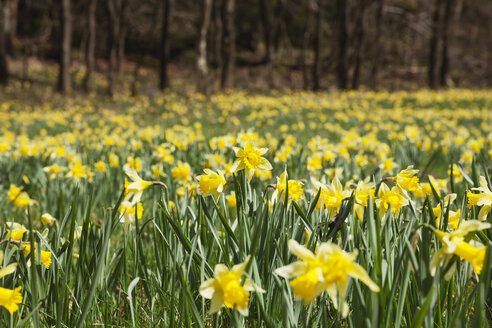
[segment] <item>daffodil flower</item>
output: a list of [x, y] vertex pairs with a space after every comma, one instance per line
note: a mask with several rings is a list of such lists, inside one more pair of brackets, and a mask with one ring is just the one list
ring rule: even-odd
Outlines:
[[221, 170], [217, 170], [217, 173], [209, 169], [204, 169], [204, 175], [197, 176], [198, 184], [198, 191], [202, 194], [206, 196], [213, 195], [217, 201], [219, 195], [224, 191], [224, 187], [227, 182], [224, 176], [224, 172]]
[[56, 220], [54, 217], [52, 217], [49, 213], [45, 213], [41, 216], [41, 220], [43, 224], [49, 224], [50, 226], [53, 225]]
[[6, 229], [7, 239], [10, 232], [11, 234], [11, 240], [22, 240], [24, 233], [28, 231], [28, 230], [25, 226], [20, 224], [16, 222], [6, 222], [6, 224], [9, 228], [10, 229]]
[[[461, 210], [459, 209], [456, 211], [449, 210], [448, 224], [451, 230], [452, 229], [457, 229], [461, 215]], [[442, 213], [441, 204], [438, 204], [437, 206], [433, 208], [434, 215], [436, 220], [436, 226], [439, 227], [441, 223], [441, 217]], [[448, 206], [452, 203], [453, 203], [457, 196], [455, 193], [450, 194], [445, 196], [443, 201], [446, 206]]]
[[143, 209], [141, 201], [135, 204], [125, 200], [120, 205], [118, 209], [118, 213], [120, 214], [120, 222], [124, 222], [128, 225], [134, 225], [135, 223], [135, 218], [137, 215], [138, 219], [141, 219], [143, 214]]
[[338, 212], [341, 204], [344, 199], [350, 197], [351, 193], [349, 190], [344, 190], [344, 189], [337, 176], [336, 175], [330, 184], [325, 184], [318, 181], [312, 180], [313, 184], [316, 190], [322, 190], [318, 201], [316, 205], [316, 209], [320, 209], [323, 203], [323, 210], [328, 209], [331, 217], [335, 216]]
[[471, 220], [467, 221], [462, 221], [458, 228], [454, 231], [448, 233], [438, 230], [434, 230], [434, 233], [441, 242], [442, 246], [439, 250], [435, 252], [430, 262], [430, 272], [432, 276], [434, 276], [437, 268], [441, 266], [453, 254], [457, 255], [471, 263], [476, 273], [480, 274], [483, 265], [486, 249], [486, 247], [477, 248], [464, 241], [464, 237], [470, 232], [480, 230], [487, 229], [491, 227], [490, 223], [486, 223], [475, 220]]
[[379, 292], [379, 288], [371, 279], [365, 270], [358, 264], [354, 262], [358, 254], [357, 249], [350, 253], [344, 251], [336, 245], [328, 242], [322, 243], [317, 247], [315, 254], [294, 240], [289, 240], [288, 245], [290, 252], [297, 256], [301, 260], [275, 270], [276, 274], [287, 279], [291, 279], [290, 284], [293, 288], [294, 294], [301, 298], [306, 302], [310, 302], [324, 291], [326, 290], [334, 305], [338, 309], [338, 303], [337, 292], [340, 296], [342, 301], [341, 308], [341, 313], [344, 318], [348, 313], [348, 305], [345, 299], [347, 290], [348, 278], [350, 277], [359, 279], [370, 288], [373, 292]]
[[211, 299], [211, 305], [209, 313], [214, 313], [219, 311], [224, 306], [237, 309], [242, 315], [246, 316], [248, 315], [249, 293], [253, 291], [260, 292], [264, 292], [264, 290], [259, 287], [254, 285], [250, 280], [246, 278], [243, 285], [241, 285], [241, 278], [243, 274], [250, 257], [248, 256], [245, 261], [232, 267], [232, 269], [228, 269], [224, 264], [217, 264], [214, 269], [214, 277], [203, 282], [198, 290], [201, 296], [207, 299]]
[[[22, 295], [21, 295], [20, 291], [22, 287], [20, 286], [13, 290], [1, 287], [0, 288], [0, 305], [4, 307], [12, 314], [18, 310], [18, 304], [22, 303], [23, 299]], [[0, 278], [3, 278], [4, 276], [12, 274], [16, 269], [18, 263], [12, 263], [5, 267], [0, 269]], [[0, 251], [0, 263], [3, 263], [3, 258], [4, 256], [3, 251]]]
[[476, 188], [472, 188], [472, 190], [481, 191], [481, 193], [479, 194], [468, 193], [469, 204], [473, 205], [482, 206], [482, 207], [477, 218], [481, 221], [485, 221], [489, 212], [492, 207], [492, 191], [489, 189], [486, 178], [480, 175], [479, 182], [480, 187]]
[[[45, 267], [47, 270], [50, 267], [52, 262], [51, 257], [52, 256], [51, 252], [41, 250], [41, 262]], [[24, 253], [27, 257], [30, 254], [31, 250], [31, 245], [28, 243], [22, 243], [22, 248], [24, 252]], [[37, 245], [35, 243], [35, 250], [32, 258], [35, 260], [36, 258]]]
[[402, 189], [398, 186], [393, 187], [390, 191], [389, 187], [385, 183], [381, 183], [378, 193], [378, 199], [376, 199], [376, 206], [379, 208], [381, 219], [387, 211], [391, 204], [391, 212], [396, 215], [397, 215], [402, 207], [408, 205], [409, 201], [406, 195]]
[[375, 191], [373, 182], [365, 181], [359, 181], [354, 192], [355, 199], [354, 206], [354, 213], [361, 223], [364, 216], [365, 207], [367, 207], [368, 203], [369, 195], [374, 202], [374, 195]]
[[146, 181], [141, 178], [138, 174], [136, 170], [125, 165], [124, 171], [130, 178], [133, 181], [125, 186], [125, 192], [127, 196], [124, 200], [127, 200], [133, 196], [133, 203], [137, 203], [141, 201], [140, 200], [144, 190], [145, 190], [155, 183], [151, 181]]
[[287, 172], [285, 169], [284, 172], [277, 178], [277, 182], [275, 190], [272, 195], [272, 202], [277, 201], [282, 195], [282, 199], [284, 199], [286, 190], [288, 185], [288, 198], [292, 200], [296, 201], [302, 198], [303, 194], [303, 183], [298, 180], [287, 180]]
[[396, 184], [402, 188], [403, 189], [410, 191], [415, 191], [419, 189], [420, 188], [418, 176], [417, 178], [416, 175], [419, 171], [420, 170], [413, 170], [413, 166], [408, 166], [407, 168], [399, 172], [395, 178], [396, 182]]
[[191, 177], [191, 168], [189, 164], [181, 161], [178, 161], [178, 162], [177, 166], [172, 169], [171, 174], [174, 179], [183, 183], [184, 185]]
[[252, 139], [249, 139], [246, 143], [243, 149], [236, 147], [232, 148], [238, 158], [233, 164], [229, 171], [232, 173], [245, 169], [247, 180], [250, 181], [254, 174], [256, 170], [272, 170], [272, 167], [269, 161], [261, 156], [268, 152], [268, 148], [257, 148], [253, 146]]

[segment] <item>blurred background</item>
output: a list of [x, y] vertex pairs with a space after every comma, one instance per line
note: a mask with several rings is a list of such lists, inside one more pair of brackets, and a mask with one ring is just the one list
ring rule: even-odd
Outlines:
[[52, 84], [54, 89], [62, 92], [94, 92], [111, 95], [123, 90], [136, 94], [150, 90], [189, 88], [207, 94], [227, 88], [240, 88], [254, 90], [283, 89], [329, 90], [334, 89], [403, 89], [457, 87], [489, 87], [492, 83], [492, 1], [487, 0], [185, 0], [0, 0], [0, 84], [19, 83]]

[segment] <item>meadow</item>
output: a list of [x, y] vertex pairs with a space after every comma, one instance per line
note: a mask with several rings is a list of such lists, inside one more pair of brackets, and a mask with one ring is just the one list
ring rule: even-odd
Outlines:
[[148, 96], [115, 95], [114, 100], [75, 95], [63, 96], [49, 92], [47, 88], [16, 85], [1, 94], [0, 113], [0, 251], [0, 327], [400, 327], [488, 327], [492, 321], [491, 187], [492, 135], [492, 91], [456, 89], [442, 91], [384, 92], [300, 92], [286, 90], [263, 93], [228, 91], [208, 97], [190, 92], [169, 92]]

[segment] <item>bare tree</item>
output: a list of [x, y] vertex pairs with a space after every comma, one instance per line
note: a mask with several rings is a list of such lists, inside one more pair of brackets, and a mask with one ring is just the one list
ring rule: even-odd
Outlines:
[[212, 0], [204, 0], [204, 11], [202, 25], [200, 31], [200, 36], [198, 48], [198, 53], [199, 53], [197, 61], [198, 77], [198, 81], [197, 88], [199, 92], [207, 94], [209, 93], [208, 82], [207, 50], [207, 41], [208, 27], [209, 27], [212, 8]]
[[370, 71], [369, 82], [372, 89], [376, 89], [378, 81], [377, 77], [381, 60], [382, 46], [381, 41], [383, 20], [384, 4], [384, 0], [376, 0], [375, 29], [374, 38], [372, 42], [372, 63]]
[[223, 64], [221, 78], [221, 88], [232, 88], [234, 85], [234, 80], [233, 78], [235, 62], [235, 27], [234, 22], [235, 4], [235, 0], [225, 0], [222, 11], [223, 23], [222, 54], [222, 58]]
[[160, 52], [159, 56], [160, 60], [160, 72], [159, 76], [160, 80], [160, 89], [163, 90], [169, 86], [168, 73], [167, 67], [168, 63], [169, 47], [168, 34], [170, 16], [171, 8], [171, 0], [163, 0], [162, 5], [162, 26], [161, 37]]
[[347, 15], [347, 0], [336, 0], [336, 9], [338, 21], [338, 59], [337, 72], [338, 84], [339, 89], [347, 89], [348, 85], [348, 73], [347, 56], [348, 38]]
[[8, 24], [7, 19], [8, 19], [7, 10], [7, 0], [0, 0], [0, 85], [4, 86], [8, 84], [9, 75], [7, 63], [6, 39], [7, 37], [6, 25]]
[[14, 55], [14, 41], [16, 36], [16, 32], [18, 12], [18, 0], [4, 0], [6, 8], [5, 6], [4, 10], [6, 10], [5, 15], [4, 27], [5, 31], [5, 41], [6, 45], [5, 45], [7, 53], [12, 56]]
[[259, 0], [259, 11], [261, 20], [261, 24], [263, 37], [264, 47], [265, 47], [264, 60], [266, 64], [270, 63], [272, 57], [271, 52], [271, 36], [270, 15], [268, 3], [266, 0]]
[[223, 28], [221, 14], [222, 2], [225, 0], [213, 0], [213, 13], [212, 17], [213, 27], [213, 56], [211, 64], [215, 69], [222, 67], [222, 56], [221, 58], [222, 52], [222, 38]]
[[320, 56], [321, 49], [321, 45], [322, 31], [321, 27], [323, 7], [322, 8], [323, 0], [317, 0], [317, 1], [314, 7], [315, 12], [316, 16], [316, 24], [314, 42], [314, 53], [315, 59], [314, 57], [313, 74], [313, 90], [320, 90], [321, 61], [321, 54]]
[[107, 0], [107, 7], [109, 15], [109, 44], [108, 87], [108, 95], [112, 97], [114, 94], [114, 88], [118, 67], [118, 49], [121, 37], [122, 23], [124, 15], [126, 3], [126, 0]]
[[71, 10], [71, 0], [61, 0], [61, 13], [60, 17], [61, 21], [60, 54], [59, 57], [59, 75], [58, 79], [57, 90], [62, 93], [68, 92], [71, 86], [70, 71], [71, 43], [71, 27], [72, 23]]
[[355, 34], [354, 55], [354, 69], [352, 77], [351, 86], [352, 89], [359, 89], [360, 71], [362, 63], [362, 50], [364, 42], [365, 33], [364, 32], [364, 19], [366, 11], [366, 0], [360, 0], [357, 12], [357, 16], [354, 34]]
[[263, 60], [265, 64], [266, 70], [266, 74], [269, 85], [271, 88], [274, 87], [273, 71], [272, 58], [271, 33], [270, 16], [270, 12], [269, 8], [268, 1], [264, 0], [259, 0], [259, 9], [261, 24], [260, 24], [262, 32], [265, 51]]
[[439, 72], [439, 83], [441, 87], [448, 86], [450, 61], [449, 52], [449, 42], [451, 31], [452, 26], [451, 21], [453, 14], [454, 0], [446, 0], [442, 25], [442, 39], [441, 60], [441, 64]]
[[88, 38], [85, 51], [86, 73], [83, 82], [83, 88], [86, 93], [90, 92], [92, 88], [91, 81], [92, 74], [94, 70], [95, 60], [96, 31], [96, 16], [97, 0], [89, 0], [89, 5], [87, 14], [87, 18]]
[[430, 40], [429, 51], [428, 76], [428, 84], [429, 88], [433, 89], [437, 89], [437, 80], [438, 58], [439, 34], [439, 24], [441, 1], [443, 0], [436, 0], [434, 5], [434, 9], [432, 21], [432, 32]]
[[310, 43], [311, 35], [311, 21], [313, 12], [313, 8], [316, 4], [313, 4], [313, 0], [309, 0], [305, 2], [306, 18], [304, 22], [303, 29], [303, 34], [302, 32], [303, 39], [301, 49], [301, 60], [303, 80], [303, 89], [309, 89], [309, 72], [306, 55], [308, 47]]

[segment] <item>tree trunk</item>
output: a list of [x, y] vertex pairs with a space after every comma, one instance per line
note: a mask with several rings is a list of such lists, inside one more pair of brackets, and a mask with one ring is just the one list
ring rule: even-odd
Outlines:
[[162, 25], [161, 41], [160, 50], [160, 72], [159, 76], [160, 80], [160, 89], [163, 90], [169, 86], [168, 73], [167, 69], [168, 59], [168, 32], [170, 16], [171, 6], [171, 0], [163, 0], [162, 7], [163, 12], [162, 13], [162, 20], [163, 18]]
[[375, 29], [375, 34], [372, 46], [373, 51], [372, 52], [372, 64], [370, 72], [370, 78], [369, 76], [370, 84], [372, 89], [377, 89], [378, 79], [378, 74], [379, 68], [381, 61], [380, 57], [382, 52], [381, 39], [383, 20], [383, 16], [384, 0], [377, 0], [376, 12], [375, 23], [376, 24]]
[[207, 41], [208, 27], [209, 27], [212, 8], [212, 0], [204, 0], [204, 12], [202, 24], [200, 31], [200, 37], [198, 47], [198, 57], [197, 61], [198, 77], [197, 90], [202, 93], [208, 95], [209, 91], [208, 75], [207, 58]]
[[17, 21], [18, 11], [18, 0], [4, 0], [4, 4], [6, 12], [5, 15], [5, 22], [4, 20], [5, 28], [5, 45], [6, 51], [10, 56], [14, 56], [14, 42], [16, 34]]
[[5, 87], [8, 83], [9, 75], [7, 63], [7, 53], [6, 48], [7, 28], [6, 30], [8, 16], [7, 13], [7, 7], [8, 3], [4, 0], [0, 0], [0, 85]]
[[114, 93], [115, 84], [118, 70], [118, 53], [121, 41], [122, 23], [124, 17], [124, 13], [126, 4], [126, 0], [107, 0], [107, 5], [109, 16], [109, 56], [108, 63], [109, 61], [108, 74], [108, 95], [112, 97]]
[[125, 19], [124, 13], [122, 13], [122, 18], [120, 21], [120, 34], [118, 39], [117, 60], [116, 69], [118, 73], [118, 74], [122, 74], [123, 72], [125, 53], [125, 45], [126, 35], [127, 29], [125, 23], [124, 25]]
[[108, 87], [107, 92], [110, 97], [113, 97], [114, 93], [115, 67], [116, 63], [117, 47], [117, 43], [119, 24], [117, 23], [116, 12], [117, 0], [107, 0], [107, 4], [109, 15], [109, 19], [108, 21], [109, 25], [108, 42], [109, 46], [108, 69]]
[[440, 85], [442, 87], [448, 86], [450, 60], [449, 55], [449, 42], [451, 31], [452, 26], [451, 21], [453, 8], [454, 4], [454, 0], [446, 0], [443, 19], [442, 28], [442, 35], [441, 64], [439, 73]]
[[322, 32], [321, 28], [322, 16], [323, 7], [322, 6], [323, 0], [318, 0], [315, 5], [316, 21], [316, 29], [314, 41], [314, 53], [313, 78], [313, 90], [320, 90], [321, 62], [321, 54], [320, 56], [321, 48], [321, 42]]
[[259, 8], [261, 20], [261, 24], [264, 44], [265, 48], [264, 60], [267, 65], [271, 60], [271, 48], [270, 25], [270, 19], [267, 1], [265, 0], [259, 0]]
[[85, 51], [86, 73], [83, 82], [83, 88], [86, 93], [89, 93], [92, 89], [92, 83], [91, 78], [94, 70], [95, 60], [96, 31], [96, 16], [97, 0], [90, 0], [87, 19], [88, 19], [88, 38]]
[[225, 0], [222, 13], [223, 21], [222, 57], [223, 63], [221, 81], [221, 88], [232, 88], [234, 85], [234, 80], [233, 78], [235, 62], [235, 29], [234, 20], [235, 0]]
[[435, 5], [432, 22], [432, 33], [430, 41], [429, 50], [428, 78], [428, 84], [429, 88], [433, 89], [437, 89], [437, 80], [438, 58], [438, 54], [439, 32], [439, 16], [441, 4], [441, 0], [436, 0]]
[[348, 31], [347, 24], [347, 0], [337, 0], [336, 2], [338, 21], [338, 64], [337, 71], [338, 87], [341, 89], [347, 89], [348, 83], [347, 60]]
[[362, 63], [362, 49], [364, 41], [364, 20], [366, 8], [366, 0], [361, 0], [359, 7], [355, 30], [355, 45], [354, 50], [355, 54], [354, 55], [355, 59], [353, 75], [352, 74], [351, 89], [358, 89], [360, 80], [360, 67]]
[[213, 56], [211, 64], [214, 69], [220, 69], [222, 66], [222, 58], [221, 56], [222, 52], [221, 48], [223, 28], [221, 16], [222, 0], [214, 0], [213, 3], [214, 4], [213, 9]]
[[271, 31], [270, 20], [270, 12], [268, 6], [267, 0], [259, 0], [259, 9], [261, 21], [261, 25], [265, 50], [263, 61], [265, 62], [266, 75], [270, 89], [274, 87], [273, 70], [272, 57], [271, 40], [271, 36], [270, 29]]
[[307, 62], [306, 55], [307, 49], [309, 45], [311, 36], [310, 29], [311, 31], [311, 22], [313, 11], [313, 5], [311, 0], [305, 2], [306, 6], [307, 17], [304, 23], [303, 30], [303, 39], [301, 53], [301, 60], [303, 79], [303, 89], [305, 90], [309, 89], [309, 68]]
[[59, 66], [59, 73], [57, 89], [60, 93], [65, 93], [69, 91], [71, 86], [70, 73], [71, 39], [71, 5], [70, 0], [61, 0], [61, 34], [60, 43]]

